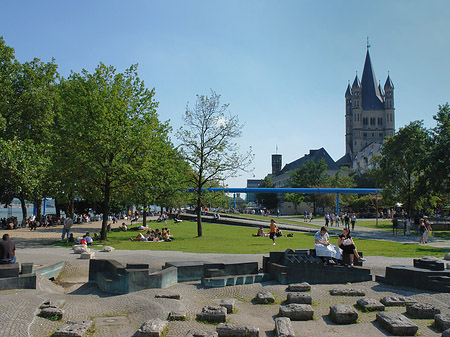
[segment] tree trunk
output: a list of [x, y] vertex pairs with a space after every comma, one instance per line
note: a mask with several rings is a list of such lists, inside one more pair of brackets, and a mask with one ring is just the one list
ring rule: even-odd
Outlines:
[[42, 225], [42, 209], [41, 211], [42, 205], [42, 198], [41, 200], [40, 198], [35, 201], [37, 212], [36, 216], [36, 220], [39, 221], [40, 225]]
[[27, 220], [28, 219], [27, 212], [27, 207], [26, 202], [22, 194], [21, 194], [19, 198], [20, 202], [21, 202], [21, 206], [23, 219]]
[[110, 209], [110, 181], [109, 177], [106, 177], [105, 186], [104, 192], [105, 191], [103, 204], [102, 208], [103, 214], [102, 226], [101, 233], [101, 240], [105, 241], [107, 238], [107, 231], [108, 217]]
[[146, 222], [147, 210], [147, 206], [145, 202], [143, 204], [143, 227], [146, 227]]
[[70, 193], [68, 195], [67, 212], [66, 217], [70, 217], [73, 221], [74, 219], [74, 200], [73, 195], [74, 194]]
[[201, 209], [201, 189], [198, 191], [200, 191], [197, 196], [197, 227], [198, 237], [201, 237], [202, 235], [202, 228]]
[[55, 200], [55, 210], [56, 216], [59, 220], [61, 211], [60, 207], [59, 202], [57, 198], [53, 199]]

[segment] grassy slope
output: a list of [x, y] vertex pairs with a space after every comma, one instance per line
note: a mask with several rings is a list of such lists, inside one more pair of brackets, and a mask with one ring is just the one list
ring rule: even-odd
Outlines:
[[[148, 242], [132, 242], [128, 239], [137, 235], [138, 231], [121, 232], [114, 230], [108, 234], [108, 241], [102, 244], [111, 245], [117, 249], [138, 250], [156, 250], [177, 251], [201, 253], [240, 254], [251, 254], [262, 253], [266, 254], [272, 251], [283, 251], [289, 248], [298, 249], [313, 248], [314, 238], [312, 234], [300, 233], [295, 232], [292, 238], [286, 237], [278, 238], [274, 247], [269, 237], [253, 237], [252, 234], [256, 232], [256, 228], [224, 225], [208, 223], [203, 223], [203, 236], [198, 239], [196, 222], [186, 222], [176, 225], [171, 221], [165, 226], [169, 227], [174, 238], [173, 242], [162, 242], [158, 243]], [[355, 235], [355, 242], [359, 250], [364, 252], [365, 256], [415, 257], [430, 256], [443, 256], [448, 250], [413, 244], [407, 244], [392, 242], [358, 239]], [[150, 223], [151, 228], [162, 228], [163, 224]], [[332, 237], [331, 242], [337, 244], [337, 237]], [[54, 243], [58, 245], [69, 246], [64, 243]]]

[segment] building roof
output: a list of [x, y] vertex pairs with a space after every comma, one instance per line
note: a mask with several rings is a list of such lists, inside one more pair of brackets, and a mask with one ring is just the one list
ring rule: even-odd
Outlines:
[[352, 88], [357, 88], [361, 87], [361, 84], [357, 75], [356, 74], [354, 81], [352, 85]]
[[363, 73], [361, 81], [362, 91], [362, 108], [365, 110], [379, 110], [384, 109], [383, 98], [378, 88], [375, 75], [371, 61], [370, 57], [369, 50], [367, 50]]
[[384, 87], [386, 88], [390, 88], [394, 89], [394, 86], [392, 81], [389, 75], [388, 76], [385, 83]]
[[336, 160], [336, 165], [339, 166], [352, 166], [352, 160], [349, 153], [346, 153], [346, 154], [337, 161]]
[[301, 158], [298, 159], [290, 163], [286, 164], [280, 172], [282, 174], [290, 171], [295, 170], [303, 165], [306, 161], [310, 160], [314, 160], [314, 162], [318, 162], [322, 159], [324, 159], [328, 167], [327, 168], [328, 171], [338, 171], [339, 168], [331, 157], [324, 148], [321, 148], [316, 150], [310, 150], [309, 154], [307, 154]]
[[345, 94], [345, 97], [351, 96], [352, 94], [350, 84], [348, 84]]

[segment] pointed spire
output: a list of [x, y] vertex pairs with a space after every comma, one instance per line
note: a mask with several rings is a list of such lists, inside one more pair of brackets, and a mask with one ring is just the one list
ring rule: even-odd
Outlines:
[[345, 93], [345, 97], [348, 97], [352, 95], [351, 86], [350, 88], [350, 84], [349, 82]]
[[352, 88], [360, 88], [361, 86], [361, 84], [358, 77], [357, 72], [354, 80], [354, 81], [352, 85]]
[[394, 86], [392, 81], [389, 75], [389, 74], [388, 72], [388, 76], [386, 80], [385, 85], [384, 84], [385, 89], [387, 88], [394, 89]]
[[379, 80], [378, 89], [382, 97], [384, 94], [383, 89], [382, 89], [380, 81]]
[[368, 110], [376, 110], [383, 109], [383, 99], [378, 87], [376, 80], [375, 73], [373, 69], [370, 57], [369, 50], [367, 50], [363, 73], [361, 81], [362, 91], [362, 105], [363, 109]]

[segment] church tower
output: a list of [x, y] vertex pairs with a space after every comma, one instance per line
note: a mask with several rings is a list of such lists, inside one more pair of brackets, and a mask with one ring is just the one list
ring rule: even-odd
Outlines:
[[393, 136], [395, 129], [394, 86], [389, 73], [384, 86], [384, 90], [376, 80], [375, 74], [371, 60], [368, 45], [366, 55], [362, 76], [360, 81], [357, 73], [351, 87], [349, 82], [345, 94], [346, 109], [345, 113], [346, 127], [346, 154], [336, 164], [343, 166], [349, 166], [353, 168], [362, 168], [367, 167], [370, 159], [374, 152], [379, 152], [381, 145], [387, 136]]

